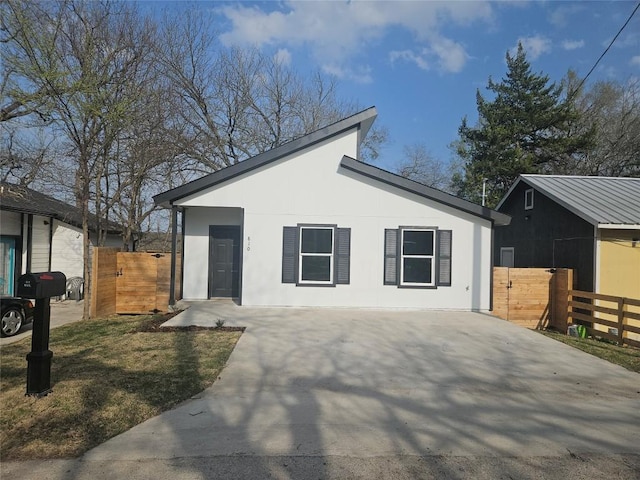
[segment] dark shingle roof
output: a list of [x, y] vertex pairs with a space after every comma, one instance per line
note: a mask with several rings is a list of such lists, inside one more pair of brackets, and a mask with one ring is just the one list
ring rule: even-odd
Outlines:
[[498, 205], [498, 210], [519, 182], [523, 182], [539, 191], [554, 201], [585, 220], [594, 225], [640, 225], [640, 178], [585, 176], [542, 175], [521, 175]]
[[[0, 183], [0, 207], [2, 210], [53, 217], [58, 220], [78, 227], [82, 227], [82, 214], [81, 209], [44, 194], [23, 186], [7, 183]], [[111, 221], [108, 224], [108, 233], [120, 233], [123, 227]], [[90, 230], [95, 231], [97, 222], [97, 217], [90, 213], [89, 218]]]

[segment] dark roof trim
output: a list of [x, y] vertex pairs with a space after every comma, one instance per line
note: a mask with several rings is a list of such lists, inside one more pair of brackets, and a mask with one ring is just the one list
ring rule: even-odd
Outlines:
[[497, 226], [508, 225], [511, 220], [510, 216], [476, 204], [406, 178], [400, 176], [379, 168], [362, 162], [347, 156], [343, 156], [340, 165], [346, 169], [406, 191], [428, 199], [485, 219], [490, 220]]
[[358, 139], [359, 143], [363, 141], [376, 118], [377, 114], [375, 107], [371, 107], [365, 110], [311, 133], [282, 145], [273, 149], [212, 173], [183, 185], [159, 194], [153, 197], [155, 203], [167, 207], [175, 201], [236, 177], [244, 174], [311, 146], [350, 129], [358, 127]]

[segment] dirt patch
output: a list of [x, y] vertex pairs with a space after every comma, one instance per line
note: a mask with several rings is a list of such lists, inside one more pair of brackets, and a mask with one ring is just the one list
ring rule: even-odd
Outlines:
[[140, 324], [132, 333], [146, 332], [151, 333], [163, 333], [189, 331], [203, 331], [214, 330], [224, 332], [244, 332], [245, 327], [229, 326], [217, 326], [209, 327], [193, 325], [185, 326], [170, 326], [162, 327], [161, 325], [181, 312], [179, 311], [156, 315], [148, 320]]

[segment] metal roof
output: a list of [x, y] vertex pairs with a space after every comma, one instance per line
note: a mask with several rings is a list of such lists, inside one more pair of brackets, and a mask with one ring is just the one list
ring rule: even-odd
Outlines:
[[496, 208], [499, 209], [505, 200], [521, 180], [583, 219], [595, 225], [640, 225], [640, 178], [585, 176], [527, 175], [521, 175]]

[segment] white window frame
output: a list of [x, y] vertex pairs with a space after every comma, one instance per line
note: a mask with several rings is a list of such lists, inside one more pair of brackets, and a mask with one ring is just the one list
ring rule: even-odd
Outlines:
[[[298, 283], [301, 284], [329, 285], [334, 285], [334, 267], [335, 259], [334, 255], [335, 251], [335, 227], [329, 226], [316, 226], [308, 225], [299, 227], [298, 261]], [[303, 230], [331, 230], [331, 253], [303, 253], [302, 248]], [[310, 256], [326, 257], [330, 257], [330, 277], [328, 281], [310, 280], [303, 280], [302, 269], [303, 265], [302, 261], [303, 257], [312, 257]]]
[[[400, 286], [415, 287], [436, 287], [436, 241], [437, 233], [436, 229], [430, 228], [401, 228], [399, 253], [400, 267]], [[403, 251], [404, 241], [404, 233], [419, 231], [432, 232], [433, 245], [432, 246], [432, 255], [405, 255]], [[431, 258], [431, 277], [432, 281], [429, 283], [407, 282], [404, 279], [404, 258]]]
[[[524, 193], [524, 209], [526, 210], [530, 210], [534, 208], [534, 190], [535, 189], [531, 188], [530, 189], [526, 189]], [[527, 201], [530, 199], [530, 202]]]

